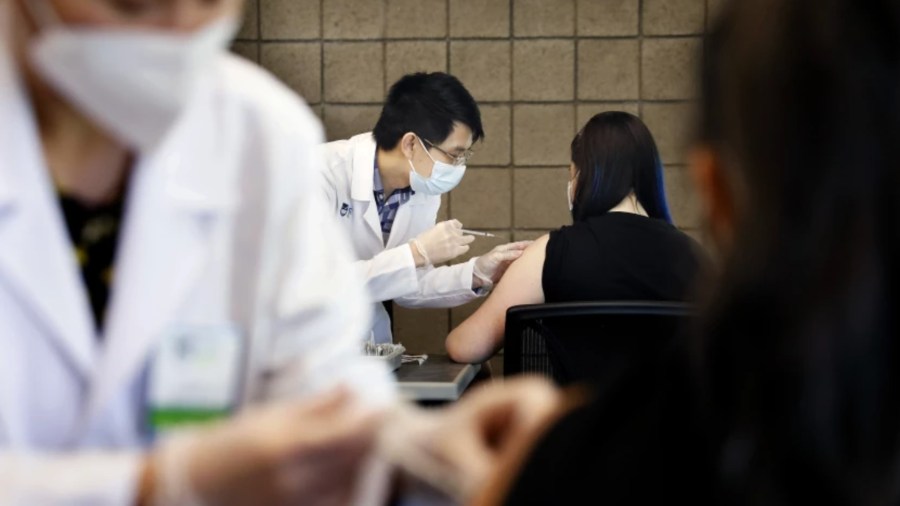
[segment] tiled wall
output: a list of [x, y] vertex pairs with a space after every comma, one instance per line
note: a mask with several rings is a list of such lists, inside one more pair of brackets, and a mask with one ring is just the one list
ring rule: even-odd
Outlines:
[[[445, 198], [440, 216], [460, 219], [466, 227], [494, 231], [497, 240], [477, 238], [471, 253], [477, 255], [504, 241], [534, 238], [570, 221], [565, 198], [569, 143], [577, 129], [596, 112], [614, 109], [640, 114], [653, 133], [663, 156], [669, 200], [677, 226], [699, 236], [698, 210], [684, 166], [683, 144], [690, 127], [691, 99], [696, 98], [695, 67], [703, 30], [721, 0], [249, 0], [244, 26], [233, 49], [264, 66], [306, 98], [323, 120], [329, 139], [343, 138], [373, 128], [387, 87], [403, 74], [415, 71], [447, 71], [459, 77], [480, 103], [487, 139], [478, 147], [462, 184]], [[396, 310], [395, 340], [416, 352], [441, 353], [446, 332], [472, 312], [473, 304], [450, 310]]]

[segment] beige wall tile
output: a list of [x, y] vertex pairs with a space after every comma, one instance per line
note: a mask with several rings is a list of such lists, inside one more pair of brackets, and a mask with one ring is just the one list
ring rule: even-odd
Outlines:
[[384, 31], [385, 2], [369, 0], [323, 0], [323, 38], [328, 39], [375, 39], [383, 37]]
[[514, 230], [513, 233], [513, 241], [532, 241], [537, 239], [549, 233], [551, 230]]
[[512, 187], [511, 174], [509, 169], [489, 169], [469, 168], [459, 186], [450, 193], [452, 217], [462, 222], [465, 228], [483, 230], [509, 228], [511, 224], [511, 209]]
[[518, 37], [537, 36], [572, 36], [575, 31], [575, 0], [513, 0], [514, 13], [513, 20], [513, 34]]
[[582, 103], [577, 105], [577, 120], [576, 129], [579, 130], [596, 114], [609, 111], [622, 111], [630, 113], [639, 117], [639, 105], [635, 102], [622, 102], [620, 103]]
[[483, 127], [485, 131], [485, 139], [473, 147], [475, 154], [470, 162], [480, 165], [508, 165], [511, 160], [511, 131], [511, 108], [507, 105], [482, 105], [480, 109]]
[[642, 29], [644, 35], [674, 35], [697, 34], [703, 33], [706, 10], [705, 0], [644, 0], [642, 14]]
[[660, 100], [689, 99], [698, 95], [696, 76], [701, 46], [701, 38], [674, 38], [672, 39], [648, 39], [643, 42], [642, 83], [642, 98], [646, 100]]
[[449, 330], [449, 311], [445, 309], [407, 309], [394, 304], [394, 342], [403, 344], [409, 354], [446, 354], [445, 340]]
[[577, 34], [583, 36], [622, 36], [637, 35], [639, 28], [639, 0], [577, 0]]
[[445, 221], [449, 219], [449, 206], [450, 198], [448, 194], [442, 194], [441, 197], [441, 205], [439, 208], [437, 216], [436, 221], [439, 222]]
[[491, 380], [502, 381], [503, 379], [503, 349], [498, 354], [490, 359], [487, 365], [490, 369], [491, 373]]
[[393, 38], [444, 38], [447, 33], [447, 0], [382, 0], [387, 2], [386, 11], [386, 37]]
[[513, 43], [513, 99], [521, 101], [565, 101], [574, 99], [574, 40], [554, 40], [518, 40]]
[[349, 42], [345, 43], [326, 43], [324, 50], [324, 99], [329, 102], [382, 102], [384, 97], [384, 84], [383, 45], [379, 42]]
[[242, 24], [239, 31], [236, 36], [236, 40], [257, 39], [259, 36], [259, 0], [248, 0], [245, 5], [242, 20]]
[[579, 40], [578, 45], [578, 98], [584, 100], [633, 100], [639, 98], [639, 42], [635, 40]]
[[250, 42], [239, 41], [232, 43], [231, 48], [232, 52], [258, 64], [258, 58], [259, 44], [255, 42]]
[[571, 215], [569, 211], [565, 195], [568, 177], [568, 168], [553, 168], [551, 169], [517, 169], [514, 173], [514, 227], [519, 228], [552, 229], [571, 223]]
[[689, 229], [700, 228], [701, 224], [701, 207], [689, 173], [686, 167], [665, 167], [664, 172], [664, 182], [671, 214], [675, 225], [681, 228]]
[[644, 104], [642, 118], [654, 137], [656, 141], [663, 163], [668, 164], [685, 162], [686, 149], [693, 127], [693, 116], [696, 111], [694, 103], [686, 102], [684, 103], [650, 103]]
[[514, 130], [513, 134], [514, 160], [515, 165], [567, 165], [570, 158], [569, 148], [574, 132], [574, 105], [566, 104], [564, 105], [518, 105], [514, 107], [513, 118]]
[[318, 39], [321, 35], [321, 28], [320, 23], [321, 19], [320, 0], [260, 0], [260, 19], [261, 37], [268, 40], [281, 39]]
[[449, 0], [450, 24], [450, 37], [508, 37], [510, 33], [510, 23], [509, 0]]
[[387, 42], [385, 48], [386, 76], [386, 89], [406, 74], [417, 72], [429, 72], [440, 71], [447, 72], [447, 44], [443, 41], [403, 41], [399, 42]]
[[319, 42], [311, 42], [307, 43], [271, 43], [263, 44], [261, 50], [261, 64], [310, 103], [317, 103], [321, 101], [321, 47]]
[[372, 130], [381, 112], [381, 106], [332, 105], [325, 105], [323, 109], [324, 122], [327, 140], [346, 139], [354, 135]]
[[450, 72], [460, 79], [476, 100], [481, 101], [499, 101], [510, 100], [510, 41], [453, 41], [450, 47]]
[[310, 108], [317, 117], [322, 124], [324, 125], [324, 120], [323, 107], [320, 103], [315, 105], [311, 105]]

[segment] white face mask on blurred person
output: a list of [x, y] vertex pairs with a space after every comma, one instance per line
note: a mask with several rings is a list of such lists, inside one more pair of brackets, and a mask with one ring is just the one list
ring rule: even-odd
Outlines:
[[567, 196], [568, 208], [570, 212], [573, 210], [573, 197], [572, 193], [573, 181], [569, 180], [567, 184], [566, 195]]
[[178, 119], [200, 84], [211, 73], [215, 59], [224, 52], [238, 25], [233, 17], [222, 18], [193, 33], [187, 34], [172, 33], [161, 30], [118, 29], [71, 27], [62, 23], [48, 0], [26, 0], [26, 4], [40, 30], [30, 48], [30, 59], [36, 71], [58, 92], [110, 134], [140, 153], [155, 149]]

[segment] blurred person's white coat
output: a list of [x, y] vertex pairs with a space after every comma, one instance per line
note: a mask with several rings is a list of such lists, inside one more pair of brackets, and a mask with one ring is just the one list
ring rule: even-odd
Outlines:
[[323, 215], [310, 188], [314, 172], [321, 169], [315, 148], [322, 140], [320, 124], [301, 101], [264, 72], [229, 55], [217, 62], [215, 82], [197, 96], [158, 150], [136, 160], [129, 184], [111, 294], [102, 333], [97, 331], [54, 188], [43, 158], [34, 116], [6, 50], [0, 45], [0, 316], [0, 504], [65, 504], [122, 505], [132, 503], [142, 449], [152, 441], [144, 420], [146, 405], [146, 373], [156, 345], [168, 329], [184, 325], [210, 327], [235, 324], [244, 338], [243, 369], [237, 396], [241, 406], [265, 398], [309, 395], [344, 382], [370, 402], [387, 403], [395, 394], [388, 370], [360, 355], [360, 340], [369, 329], [370, 311], [354, 269], [348, 268], [350, 246], [331, 216]]

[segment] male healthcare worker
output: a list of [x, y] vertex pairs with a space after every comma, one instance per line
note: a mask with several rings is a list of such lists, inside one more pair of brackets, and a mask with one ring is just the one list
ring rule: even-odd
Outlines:
[[456, 219], [435, 224], [442, 194], [456, 187], [464, 175], [472, 145], [484, 136], [479, 110], [472, 96], [454, 76], [439, 72], [406, 75], [392, 86], [374, 131], [326, 144], [324, 150], [326, 165], [322, 188], [330, 209], [350, 235], [358, 269], [374, 302], [375, 318], [370, 336], [377, 342], [392, 341], [389, 317], [381, 302], [392, 300], [405, 307], [455, 307], [486, 293], [529, 243], [521, 242], [498, 246], [485, 255], [454, 266], [433, 267], [467, 252], [474, 237], [466, 234]]
[[[344, 477], [356, 467], [343, 440], [339, 459], [331, 459], [330, 431], [347, 422], [346, 394], [308, 409], [226, 427], [210, 440], [186, 447], [174, 460], [184, 472], [172, 474], [154, 455], [153, 436], [183, 419], [214, 418], [261, 399], [308, 397], [340, 384], [371, 403], [387, 403], [395, 395], [388, 370], [362, 356], [359, 338], [369, 326], [369, 307], [346, 258], [345, 240], [306, 191], [321, 167], [316, 153], [322, 137], [318, 122], [303, 103], [266, 73], [226, 53], [242, 0], [0, 0], [0, 351], [0, 504], [134, 504], [150, 483], [169, 483], [154, 494], [161, 503], [187, 502], [186, 483], [233, 501], [263, 501], [278, 494], [227, 494], [227, 486], [247, 484], [258, 489], [279, 485], [306, 492], [303, 477], [323, 491], [331, 483], [308, 468]], [[270, 465], [277, 448], [295, 466], [282, 469]], [[314, 456], [303, 453], [303, 437], [316, 446]], [[305, 454], [307, 467], [291, 474]], [[292, 449], [281, 437], [294, 437]]]

